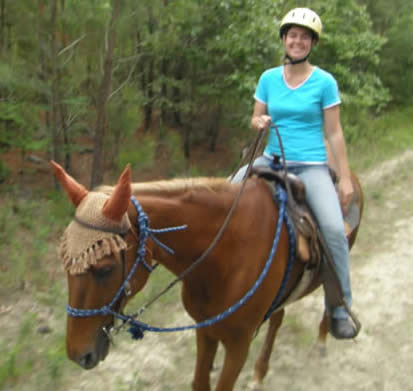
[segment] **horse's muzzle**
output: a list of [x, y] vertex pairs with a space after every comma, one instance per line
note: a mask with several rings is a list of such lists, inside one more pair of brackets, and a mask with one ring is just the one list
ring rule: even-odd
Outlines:
[[88, 370], [93, 368], [97, 366], [99, 362], [105, 359], [109, 352], [109, 348], [110, 342], [106, 334], [102, 331], [99, 331], [95, 344], [93, 348], [89, 350], [76, 355], [68, 354], [70, 359], [75, 362], [84, 369]]

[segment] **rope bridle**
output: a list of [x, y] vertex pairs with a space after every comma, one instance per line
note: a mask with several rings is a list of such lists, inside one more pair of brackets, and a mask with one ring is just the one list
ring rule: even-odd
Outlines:
[[[76, 309], [67, 304], [67, 312], [70, 316], [77, 317], [83, 317], [112, 315], [121, 319], [123, 318], [123, 315], [113, 310], [113, 308], [121, 296], [124, 291], [127, 295], [130, 290], [129, 283], [136, 270], [140, 264], [150, 273], [155, 269], [147, 263], [145, 259], [147, 248], [146, 243], [149, 236], [150, 238], [169, 253], [174, 254], [173, 250], [159, 241], [155, 236], [155, 234], [170, 232], [186, 229], [187, 225], [178, 226], [165, 229], [151, 229], [149, 226], [149, 220], [147, 216], [143, 211], [140, 205], [132, 195], [131, 200], [138, 212], [137, 221], [137, 225], [139, 229], [138, 245], [136, 257], [131, 269], [113, 298], [110, 303], [98, 309]], [[77, 222], [91, 229], [98, 230], [103, 230], [102, 227], [98, 227], [82, 221], [76, 218]], [[124, 250], [122, 250], [122, 262], [125, 268], [125, 257]], [[106, 229], [105, 232], [112, 232], [116, 234], [120, 234], [119, 230], [111, 231]]]

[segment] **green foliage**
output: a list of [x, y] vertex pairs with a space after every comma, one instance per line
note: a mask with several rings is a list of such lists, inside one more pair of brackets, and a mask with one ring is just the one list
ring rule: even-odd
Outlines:
[[64, 192], [53, 191], [48, 194], [47, 201], [47, 205], [48, 213], [42, 217], [48, 220], [47, 221], [46, 225], [51, 228], [56, 229], [62, 225], [67, 224], [73, 216], [74, 211], [74, 207], [72, 203], [68, 201], [66, 194]]
[[[140, 127], [142, 120], [140, 109], [145, 105], [151, 105], [154, 119], [162, 111], [163, 126], [183, 127], [196, 121], [207, 122], [203, 114], [213, 107], [224, 107], [222, 118], [217, 121], [216, 128], [231, 128], [248, 127], [254, 91], [259, 75], [267, 68], [280, 64], [283, 50], [278, 34], [278, 26], [283, 15], [297, 3], [290, 0], [186, 0], [138, 2], [127, 0], [122, 2], [113, 65], [112, 92], [107, 112], [108, 126], [105, 143], [109, 159], [120, 161], [121, 144]], [[28, 0], [16, 2], [7, 2], [4, 22], [8, 27], [0, 57], [0, 143], [15, 148], [47, 151], [53, 146], [52, 135], [56, 130], [58, 143], [63, 144], [63, 127], [67, 135], [62, 151], [70, 153], [78, 149], [78, 136], [86, 133], [93, 137], [96, 104], [103, 72], [103, 54], [112, 2], [99, 0], [58, 2], [57, 31], [51, 32], [50, 4], [38, 4]], [[324, 28], [322, 39], [312, 55], [313, 62], [331, 72], [338, 80], [345, 110], [355, 115], [348, 115], [350, 140], [355, 136], [357, 123], [362, 122], [366, 112], [379, 113], [392, 98], [398, 104], [408, 103], [411, 98], [412, 73], [404, 71], [412, 66], [413, 3], [406, 0], [396, 0], [390, 4], [384, 0], [330, 0], [309, 0], [305, 5], [317, 11], [323, 20]], [[56, 83], [57, 129], [53, 129], [48, 122], [40, 119], [44, 113], [52, 115], [51, 99], [53, 83]], [[193, 142], [208, 143], [205, 126], [191, 126], [191, 135], [185, 134]], [[56, 41], [57, 59], [51, 49], [52, 36]], [[0, 165], [0, 177], [7, 174]], [[180, 122], [174, 117], [177, 113], [180, 117]]]
[[12, 347], [3, 346], [3, 352], [0, 363], [0, 386], [4, 386], [9, 380], [13, 380], [20, 376], [30, 372], [33, 364], [32, 360], [25, 355], [25, 346], [30, 339], [31, 333], [35, 319], [34, 315], [31, 313], [27, 313], [20, 327], [16, 340]]
[[390, 100], [389, 92], [382, 84], [381, 79], [376, 75], [380, 62], [380, 50], [387, 40], [373, 31], [370, 16], [364, 7], [354, 0], [317, 2], [317, 8], [324, 23], [324, 28], [320, 43], [314, 52], [315, 62], [329, 71], [337, 78], [343, 101], [351, 112], [373, 108], [376, 112], [383, 108]]
[[65, 347], [63, 343], [58, 344], [60, 345], [53, 346], [47, 351], [46, 358], [48, 365], [48, 371], [50, 377], [54, 383], [58, 383], [66, 361], [67, 360]]
[[[0, 346], [2, 352], [2, 356], [0, 360], [0, 387], [5, 387], [10, 386], [14, 389], [24, 389], [39, 390], [56, 389], [62, 380], [61, 376], [66, 362], [66, 354], [63, 336], [48, 337], [46, 343], [42, 340], [42, 336], [36, 333], [36, 327], [38, 320], [34, 314], [29, 312], [25, 314], [14, 339], [11, 345], [5, 341]], [[35, 348], [44, 343], [40, 349]]]
[[413, 65], [413, 42], [411, 38], [413, 35], [413, 2], [404, 0], [395, 0], [391, 2], [384, 0], [366, 0], [367, 9], [372, 18], [374, 30], [386, 38], [386, 42], [380, 54], [381, 65], [377, 72], [384, 84], [390, 89], [394, 102], [401, 105], [406, 105], [411, 104], [412, 100], [411, 87], [413, 84], [413, 76], [412, 72], [406, 71], [411, 69]]
[[34, 133], [36, 129], [36, 113], [40, 118], [38, 108], [31, 105], [27, 105], [25, 102], [9, 101], [9, 102], [0, 102], [0, 120], [4, 125], [0, 129], [0, 143], [11, 147], [23, 150], [43, 150], [47, 145], [47, 140], [36, 137]]
[[118, 169], [122, 169], [129, 163], [133, 169], [139, 171], [143, 171], [153, 166], [155, 157], [156, 149], [156, 141], [153, 136], [149, 135], [141, 137], [137, 140], [130, 139], [123, 147], [119, 154], [119, 157], [117, 163]]
[[45, 277], [45, 259], [51, 256], [56, 258], [56, 244], [51, 240], [62, 224], [66, 224], [73, 212], [73, 208], [67, 200], [65, 194], [53, 194], [48, 201], [44, 196], [39, 200], [33, 200], [23, 199], [12, 192], [3, 194], [2, 207], [0, 211], [0, 256], [3, 264], [7, 269], [7, 273], [0, 273], [0, 295], [12, 290], [21, 290], [28, 286], [33, 286], [44, 289], [55, 289]]
[[385, 113], [380, 116], [371, 116], [365, 119], [354, 131], [358, 136], [350, 141], [348, 146], [350, 159], [353, 166], [356, 166], [357, 170], [363, 170], [381, 162], [381, 161], [392, 158], [405, 150], [413, 149], [413, 134], [411, 120], [413, 113], [412, 107], [406, 107], [406, 108]]
[[383, 70], [385, 70], [382, 76], [383, 80], [393, 92], [394, 101], [399, 104], [406, 105], [413, 102], [411, 90], [413, 85], [413, 75], [411, 71], [404, 71], [413, 69], [413, 41], [411, 38], [413, 35], [413, 11], [400, 16], [388, 32], [389, 40], [383, 51]]

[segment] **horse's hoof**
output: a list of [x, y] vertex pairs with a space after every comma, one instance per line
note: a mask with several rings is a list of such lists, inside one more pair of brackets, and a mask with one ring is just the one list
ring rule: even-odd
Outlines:
[[250, 391], [262, 391], [263, 389], [263, 385], [262, 383], [257, 381], [258, 380], [252, 379], [247, 385], [246, 389]]

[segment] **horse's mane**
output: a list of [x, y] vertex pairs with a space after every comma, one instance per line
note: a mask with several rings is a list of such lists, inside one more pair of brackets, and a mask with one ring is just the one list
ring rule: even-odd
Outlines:
[[[197, 177], [193, 178], [179, 178], [167, 180], [162, 180], [138, 183], [132, 183], [132, 194], [135, 195], [176, 195], [184, 193], [188, 191], [209, 191], [218, 193], [230, 191], [231, 187], [231, 183], [224, 178], [210, 177]], [[109, 194], [113, 191], [114, 186], [103, 185], [96, 188], [95, 191], [97, 191]]]

